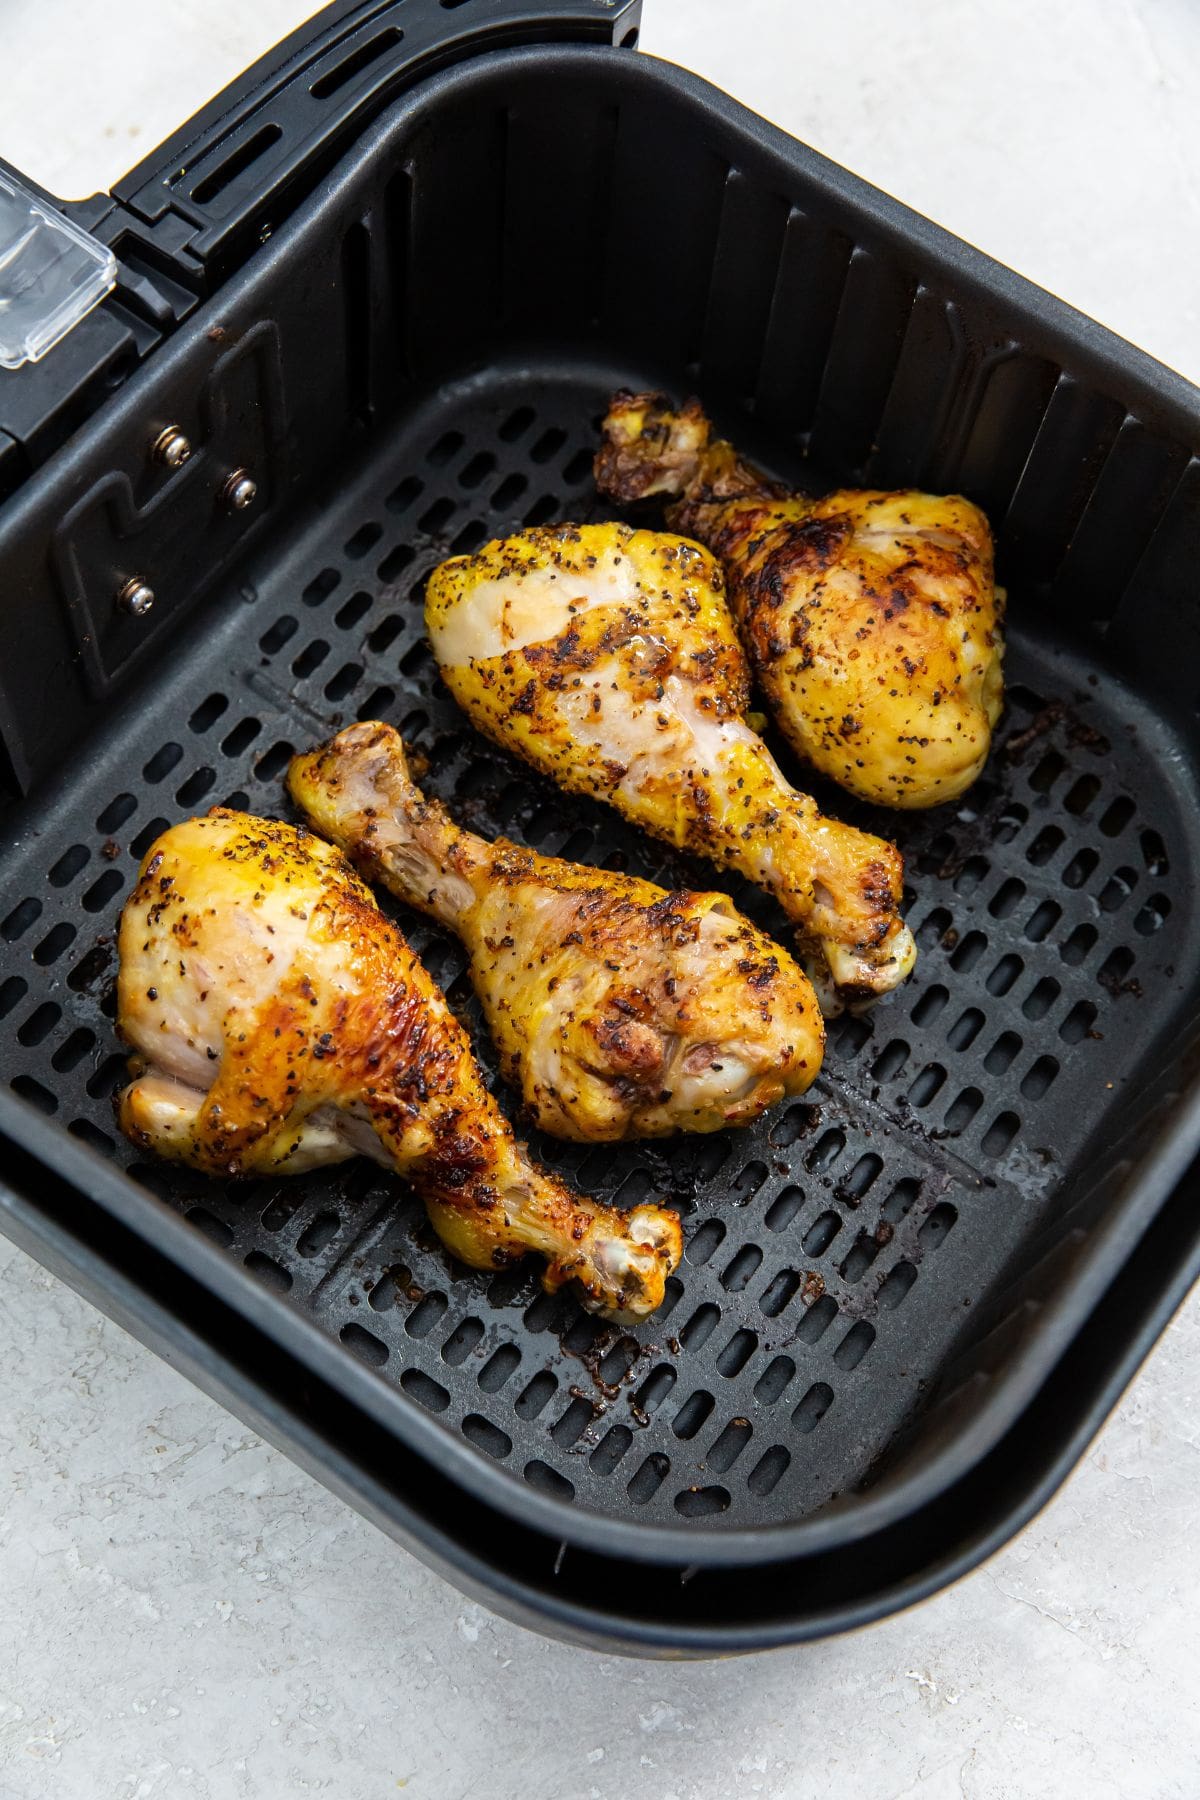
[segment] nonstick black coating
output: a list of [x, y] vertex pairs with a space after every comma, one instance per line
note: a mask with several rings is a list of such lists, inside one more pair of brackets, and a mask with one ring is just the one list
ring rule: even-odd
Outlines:
[[[0, 1227], [436, 1568], [520, 1621], [576, 1640], [674, 1655], [797, 1641], [878, 1617], [953, 1579], [1028, 1518], [1069, 1468], [1195, 1271], [1200, 985], [1190, 907], [1198, 855], [1200, 395], [1182, 379], [677, 69], [626, 53], [536, 44], [433, 74], [376, 120], [314, 189], [265, 215], [254, 253], [77, 429], [0, 512], [0, 788], [32, 798], [0, 809], [0, 1025], [19, 1102], [0, 1095]], [[686, 1211], [689, 1250], [668, 1310], [637, 1333], [610, 1333], [537, 1293], [535, 1272], [491, 1284], [450, 1266], [404, 1193], [359, 1169], [271, 1190], [222, 1190], [152, 1164], [136, 1168], [113, 1131], [112, 928], [141, 846], [174, 817], [229, 798], [274, 811], [286, 754], [361, 711], [395, 719], [426, 753], [426, 781], [466, 822], [690, 883], [714, 881], [481, 746], [441, 695], [419, 633], [419, 583], [438, 557], [526, 520], [587, 514], [596, 419], [612, 386], [624, 381], [698, 393], [737, 443], [789, 481], [966, 491], [993, 519], [1011, 608], [1010, 707], [991, 767], [964, 807], [924, 817], [870, 819], [830, 792], [824, 803], [902, 839], [923, 960], [903, 994], [833, 1031], [827, 1071], [809, 1101], [741, 1138], [560, 1157], [568, 1175], [605, 1194], [667, 1193]], [[413, 934], [471, 1019], [460, 950], [417, 923]], [[195, 455], [174, 474], [146, 455], [167, 420], [193, 433]], [[154, 611], [134, 620], [113, 603], [132, 574], [154, 586]], [[235, 466], [256, 475], [256, 504], [235, 514], [220, 499]], [[739, 889], [770, 930], [780, 919]]]
[[[865, 1479], [935, 1384], [970, 1315], [1051, 1209], [1125, 1080], [1170, 1041], [1188, 1002], [1186, 934], [1196, 850], [1188, 771], [1157, 714], [1076, 650], [1015, 627], [1007, 667], [1009, 706], [986, 774], [961, 804], [922, 815], [869, 814], [830, 789], [820, 797], [834, 812], [897, 836], [907, 858], [910, 916], [922, 953], [915, 978], [892, 1000], [833, 1025], [826, 1068], [812, 1094], [745, 1131], [654, 1146], [577, 1148], [534, 1137], [534, 1151], [583, 1188], [623, 1205], [664, 1196], [684, 1213], [688, 1250], [661, 1313], [636, 1330], [605, 1326], [538, 1288], [534, 1263], [492, 1279], [452, 1265], [403, 1186], [365, 1164], [278, 1183], [224, 1184], [138, 1158], [114, 1130], [110, 1097], [125, 1075], [113, 1028], [114, 922], [141, 855], [166, 824], [218, 802], [286, 816], [281, 779], [288, 755], [357, 716], [391, 719], [425, 765], [424, 784], [472, 828], [672, 884], [721, 885], [714, 872], [665, 851], [598, 806], [565, 797], [478, 737], [442, 690], [422, 632], [422, 581], [439, 558], [526, 523], [597, 515], [589, 462], [605, 392], [638, 372], [617, 366], [569, 375], [501, 367], [429, 398], [210, 611], [204, 634], [89, 743], [66, 797], [18, 837], [0, 897], [0, 1010], [15, 1041], [14, 1088], [125, 1166], [207, 1235], [478, 1449], [553, 1496], [648, 1521], [709, 1520], [714, 1529], [795, 1520]], [[492, 1065], [457, 943], [412, 915], [398, 915]], [[747, 887], [737, 900], [781, 933], [783, 919]]]

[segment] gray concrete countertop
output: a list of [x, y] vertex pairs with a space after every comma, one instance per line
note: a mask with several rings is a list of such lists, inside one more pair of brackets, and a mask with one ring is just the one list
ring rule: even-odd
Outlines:
[[[723, 1800], [727, 1797], [1012, 1800], [1059, 1793], [1087, 1800], [1193, 1800], [1200, 1788], [1200, 1301], [1192, 1297], [1067, 1488], [1014, 1544], [948, 1593], [871, 1631], [793, 1652], [706, 1665], [643, 1665], [552, 1646], [467, 1603], [53, 1279], [0, 1239], [0, 1800], [272, 1800], [320, 1794], [358, 1800]], [[648, 0], [642, 47], [693, 67], [766, 115], [1104, 320], [1194, 378], [1200, 375], [1200, 179], [1194, 121], [1200, 110], [1200, 12], [1186, 0], [913, 0], [802, 8], [789, 0]], [[103, 187], [304, 13], [295, 0], [261, 0], [249, 14], [230, 0], [112, 0], [101, 32], [85, 0], [45, 0], [36, 8], [1, 7], [0, 154], [65, 194]]]

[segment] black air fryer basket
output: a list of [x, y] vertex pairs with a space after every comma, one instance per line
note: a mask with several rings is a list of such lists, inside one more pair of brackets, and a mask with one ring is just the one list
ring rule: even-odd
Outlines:
[[[7, 1020], [0, 1222], [11, 1236], [413, 1550], [501, 1612], [565, 1638], [645, 1653], [705, 1653], [799, 1640], [878, 1616], [940, 1586], [999, 1544], [1054, 1490], [1200, 1267], [1195, 1191], [1200, 724], [1200, 393], [1165, 369], [675, 68], [633, 54], [638, 6], [601, 0], [406, 0], [329, 8], [219, 99], [113, 192], [70, 210], [119, 257], [117, 289], [40, 363], [0, 377], [3, 837], [0, 865], [0, 1014]], [[530, 774], [476, 736], [441, 688], [422, 633], [422, 583], [437, 561], [528, 523], [602, 515], [589, 477], [599, 413], [618, 384], [698, 393], [738, 444], [789, 481], [963, 490], [992, 518], [1011, 612], [1007, 715], [986, 773], [962, 803], [922, 815], [874, 815], [835, 795], [827, 805], [901, 842], [921, 960], [902, 992], [832, 1027], [826, 1069], [809, 1096], [743, 1132], [623, 1149], [533, 1144], [569, 1180], [622, 1206], [663, 1194], [683, 1212], [687, 1251], [661, 1313], [635, 1330], [606, 1326], [539, 1288], [533, 1266], [488, 1277], [452, 1265], [408, 1192], [365, 1163], [289, 1181], [226, 1186], [140, 1158], [115, 1130], [114, 923], [143, 851], [168, 823], [219, 802], [279, 815], [286, 758], [356, 716], [391, 719], [428, 758], [427, 783], [465, 823], [579, 859], [707, 887], [715, 877]], [[412, 940], [461, 1012], [474, 1017], [460, 946], [408, 916]], [[177, 469], [149, 453], [170, 427], [194, 446]], [[231, 476], [254, 483], [250, 505], [231, 505]]]

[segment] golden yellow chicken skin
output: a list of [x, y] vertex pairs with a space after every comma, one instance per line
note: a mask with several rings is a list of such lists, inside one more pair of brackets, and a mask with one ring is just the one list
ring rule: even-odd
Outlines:
[[428, 580], [425, 623], [447, 687], [481, 729], [571, 790], [599, 797], [659, 837], [736, 869], [774, 893], [797, 926], [817, 986], [865, 997], [894, 987], [911, 969], [916, 950], [900, 915], [903, 864], [894, 845], [823, 816], [812, 799], [791, 788], [758, 736], [744, 720], [750, 678], [726, 603], [721, 569], [707, 550], [674, 535], [599, 524], [532, 529], [441, 565]]
[[364, 1153], [413, 1183], [446, 1245], [474, 1268], [503, 1268], [532, 1249], [548, 1258], [543, 1283], [551, 1291], [574, 1279], [591, 1309], [614, 1318], [639, 1319], [656, 1309], [682, 1248], [678, 1216], [651, 1204], [625, 1215], [574, 1193], [531, 1162], [485, 1087], [466, 1038], [437, 987], [337, 849], [304, 830], [222, 809], [171, 827], [151, 846], [121, 917], [117, 1024], [134, 1052], [134, 1078], [120, 1097], [120, 1125], [135, 1143], [213, 1175], [292, 1174]]
[[924, 808], [961, 796], [983, 769], [1002, 706], [1003, 594], [994, 586], [992, 536], [982, 511], [961, 496], [936, 496], [914, 491], [845, 490], [817, 500], [780, 489], [718, 439], [695, 400], [675, 412], [661, 394], [616, 394], [605, 422], [595, 470], [600, 491], [626, 501], [657, 492], [674, 497], [666, 512], [670, 524], [712, 548], [727, 572], [735, 617], [760, 682], [783, 732], [804, 759], [850, 791], [870, 801], [900, 808]]
[[668, 892], [647, 881], [542, 855], [504, 840], [491, 843], [457, 826], [441, 805], [425, 799], [410, 777], [400, 735], [386, 723], [352, 725], [318, 750], [293, 758], [287, 782], [293, 797], [317, 829], [344, 849], [364, 874], [455, 931], [469, 948], [471, 975], [509, 1079], [539, 1127], [561, 1137], [595, 1142], [710, 1130], [749, 1122], [780, 1099], [805, 1092], [820, 1069], [825, 1032], [812, 987], [791, 957], [717, 893]]

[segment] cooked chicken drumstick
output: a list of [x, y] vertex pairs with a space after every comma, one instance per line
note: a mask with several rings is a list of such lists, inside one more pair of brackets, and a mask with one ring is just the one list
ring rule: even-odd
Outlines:
[[404, 1175], [418, 1190], [441, 1237], [453, 1252], [475, 1268], [499, 1268], [535, 1249], [549, 1260], [542, 1280], [549, 1291], [574, 1278], [589, 1308], [612, 1318], [638, 1319], [655, 1310], [682, 1249], [678, 1217], [652, 1204], [623, 1214], [576, 1195], [531, 1163], [484, 1086], [465, 1036], [430, 977], [336, 849], [301, 829], [220, 809], [169, 828], [152, 846], [121, 918], [118, 1025], [135, 1053], [136, 1077], [120, 1097], [120, 1125], [135, 1142], [213, 1175], [292, 1174], [363, 1153]]
[[749, 677], [725, 602], [721, 570], [710, 553], [676, 536], [599, 524], [532, 529], [441, 564], [428, 581], [425, 622], [447, 686], [482, 730], [552, 776], [566, 789], [602, 797], [657, 835], [739, 870], [774, 893], [798, 925], [817, 980], [865, 995], [889, 990], [909, 972], [916, 951], [900, 916], [902, 865], [894, 845], [823, 817], [813, 801], [792, 789], [744, 717]]
[[470, 953], [472, 978], [502, 1057], [504, 1071], [543, 1130], [570, 1139], [597, 1141], [716, 1129], [752, 1120], [773, 1103], [808, 1088], [821, 1064], [824, 1031], [812, 988], [795, 962], [718, 893], [667, 892], [645, 880], [543, 856], [502, 839], [494, 844], [457, 827], [439, 803], [427, 801], [411, 782], [399, 733], [384, 723], [361, 723], [291, 763], [288, 788], [317, 829], [349, 853], [361, 871], [461, 935]]
[[711, 426], [695, 400], [675, 412], [663, 395], [619, 393], [612, 400], [595, 466], [599, 491], [624, 501], [659, 492], [674, 497], [666, 515], [671, 526], [710, 547], [724, 564], [738, 628], [781, 728], [801, 755], [848, 790], [876, 803], [905, 808], [927, 807], [960, 796], [981, 772], [1002, 705], [1002, 593], [994, 587], [991, 533], [981, 510], [960, 496], [938, 497], [916, 491], [843, 490], [820, 499], [786, 492], [738, 457], [730, 443], [711, 440]]

